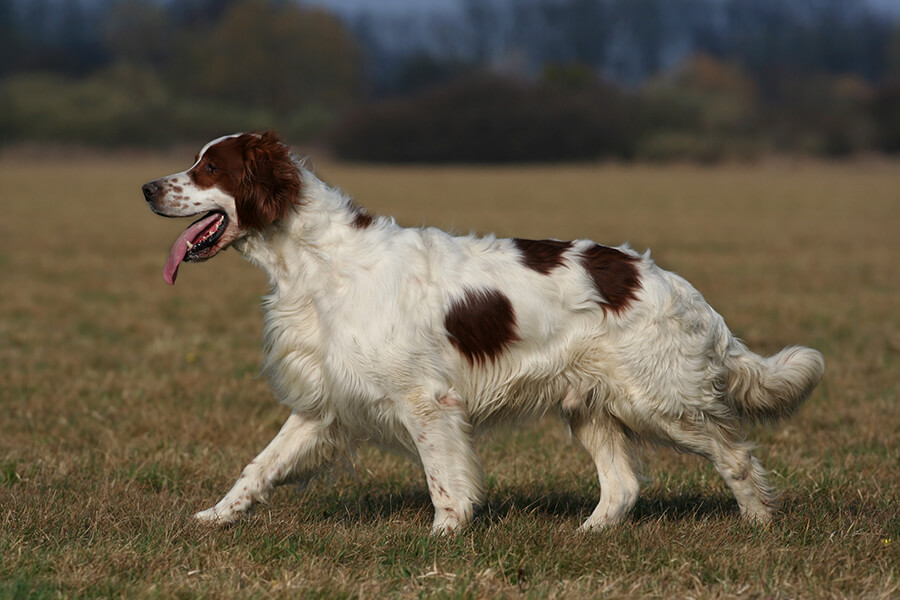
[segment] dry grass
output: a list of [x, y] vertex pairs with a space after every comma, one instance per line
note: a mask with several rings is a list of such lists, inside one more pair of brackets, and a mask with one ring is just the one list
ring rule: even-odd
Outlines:
[[900, 173], [894, 164], [815, 164], [717, 168], [592, 166], [515, 169], [376, 169], [327, 164], [319, 172], [377, 212], [394, 214], [400, 222], [527, 236], [580, 237], [652, 248], [657, 262], [688, 277], [754, 348], [768, 353], [793, 342], [815, 346], [827, 354], [827, 379], [796, 419], [775, 431], [755, 430], [764, 463], [784, 492], [782, 513], [772, 527], [763, 531], [740, 522], [735, 503], [711, 468], [692, 457], [648, 451], [648, 484], [630, 522], [596, 535], [574, 535], [575, 526], [592, 510], [598, 494], [591, 463], [552, 421], [497, 435], [484, 444], [489, 503], [475, 525], [456, 538], [428, 538], [431, 509], [421, 475], [392, 456], [364, 451], [355, 475], [338, 471], [301, 493], [285, 488], [248, 520], [227, 530], [207, 529], [192, 523], [188, 515], [219, 499], [242, 467], [270, 439], [286, 415], [257, 375], [261, 324], [258, 298], [265, 290], [264, 276], [230, 252], [202, 266], [186, 265], [174, 290], [162, 283], [167, 248], [185, 223], [151, 217], [139, 195], [140, 183], [184, 167], [184, 160], [0, 161], [0, 407], [0, 598], [49, 597], [367, 597], [605, 597], [889, 598], [899, 596], [900, 384]]

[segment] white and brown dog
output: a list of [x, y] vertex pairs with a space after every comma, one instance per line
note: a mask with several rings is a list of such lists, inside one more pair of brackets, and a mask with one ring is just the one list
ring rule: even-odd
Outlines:
[[823, 355], [812, 349], [792, 346], [767, 359], [751, 352], [730, 333], [723, 320], [686, 281], [626, 247], [611, 248], [587, 240], [569, 241], [456, 237], [434, 228], [401, 228], [391, 218], [373, 216], [308, 171], [272, 133], [221, 137], [205, 145], [190, 169], [149, 183], [142, 190], [153, 212], [169, 217], [201, 216], [176, 240], [165, 268], [165, 280], [173, 284], [181, 261], [203, 261], [231, 245], [269, 274], [273, 292], [265, 299], [265, 371], [280, 401], [293, 410], [279, 434], [245, 469], [232, 489], [215, 506], [196, 515], [201, 520], [230, 523], [281, 483], [306, 480], [327, 464], [364, 441], [398, 451], [423, 467], [435, 512], [433, 532], [451, 531], [469, 522], [484, 496], [482, 467], [472, 439], [494, 424], [557, 412], [596, 463], [601, 500], [582, 528], [598, 528], [623, 520], [639, 496], [635, 447], [643, 440], [664, 443], [708, 458], [731, 488], [747, 520], [770, 522], [774, 496], [742, 430], [744, 422], [775, 422], [792, 414], [818, 383], [824, 373]]

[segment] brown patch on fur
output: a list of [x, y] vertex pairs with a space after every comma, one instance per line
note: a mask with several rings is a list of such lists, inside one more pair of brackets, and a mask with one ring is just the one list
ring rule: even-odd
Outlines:
[[461, 402], [454, 394], [449, 394], [438, 398], [438, 403], [445, 407], [452, 408], [457, 408], [461, 407]]
[[244, 161], [245, 165], [239, 194], [236, 198], [238, 220], [243, 227], [261, 229], [286, 215], [300, 199], [301, 182], [299, 172], [287, 146], [280, 142], [274, 132], [268, 132], [260, 136], [252, 136], [246, 143], [244, 150]]
[[511, 302], [504, 294], [494, 289], [479, 290], [467, 289], [462, 297], [453, 301], [445, 318], [445, 324], [450, 342], [472, 365], [483, 364], [488, 360], [495, 360], [509, 344], [520, 339], [515, 331], [516, 323], [514, 311]]
[[636, 292], [640, 287], [640, 279], [636, 263], [640, 259], [616, 249], [597, 244], [581, 253], [581, 263], [590, 276], [596, 289], [606, 301], [600, 303], [604, 310], [610, 309], [617, 314], [628, 308], [631, 302], [636, 299]]
[[357, 229], [365, 229], [373, 224], [375, 217], [358, 205], [351, 202], [350, 208], [354, 215], [354, 218], [350, 225]]
[[572, 242], [549, 239], [533, 240], [514, 238], [512, 241], [521, 254], [522, 264], [544, 275], [548, 275], [553, 269], [564, 264], [563, 254], [572, 247]]
[[236, 197], [239, 189], [240, 180], [243, 174], [244, 168], [243, 149], [251, 134], [246, 134], [233, 138], [229, 138], [209, 147], [200, 160], [187, 173], [196, 186], [204, 189], [216, 187]]

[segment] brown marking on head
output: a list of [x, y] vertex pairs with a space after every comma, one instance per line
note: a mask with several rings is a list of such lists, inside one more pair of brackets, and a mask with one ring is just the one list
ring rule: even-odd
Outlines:
[[239, 224], [243, 229], [261, 229], [286, 215], [300, 199], [301, 182], [299, 172], [287, 146], [280, 142], [276, 134], [272, 132], [261, 134], [245, 134], [225, 139], [209, 147], [188, 173], [195, 185], [202, 188], [217, 187], [234, 196]]
[[605, 301], [600, 303], [604, 310], [611, 310], [617, 314], [629, 307], [632, 301], [636, 299], [636, 293], [640, 286], [640, 278], [636, 264], [639, 259], [614, 248], [595, 244], [590, 248], [581, 252], [581, 264], [590, 276], [595, 287]]
[[572, 242], [549, 239], [533, 240], [514, 238], [512, 241], [521, 254], [521, 260], [524, 265], [544, 275], [548, 275], [553, 269], [564, 264], [563, 254], [572, 247]]
[[509, 298], [496, 289], [486, 289], [480, 290], [466, 289], [462, 297], [453, 301], [445, 317], [445, 324], [450, 342], [468, 361], [471, 365], [482, 365], [488, 360], [494, 361], [509, 344], [520, 339], [516, 332], [516, 322], [514, 310]]
[[239, 136], [227, 138], [210, 146], [195, 162], [195, 164], [187, 173], [196, 186], [203, 189], [217, 187], [236, 198], [240, 181], [244, 171], [243, 148], [253, 134], [244, 134]]
[[244, 149], [245, 168], [237, 201], [238, 220], [244, 228], [262, 229], [287, 214], [299, 200], [301, 184], [299, 172], [287, 146], [281, 143], [273, 132], [267, 132], [261, 136], [250, 138]]

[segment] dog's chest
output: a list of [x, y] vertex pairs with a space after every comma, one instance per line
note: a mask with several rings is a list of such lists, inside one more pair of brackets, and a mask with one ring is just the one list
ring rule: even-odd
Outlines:
[[325, 380], [323, 371], [322, 332], [318, 316], [311, 302], [302, 300], [288, 301], [282, 298], [270, 297], [267, 301], [264, 332], [264, 352], [263, 369], [280, 401], [301, 412], [317, 410], [316, 404], [323, 395]]
[[369, 306], [369, 310], [355, 310], [341, 305], [347, 302], [345, 297], [325, 307], [311, 299], [301, 301], [269, 300], [265, 319], [265, 350], [264, 369], [281, 401], [298, 410], [313, 409], [322, 403], [370, 401], [403, 395], [409, 388], [417, 386], [428, 373], [434, 371], [435, 341], [433, 332], [406, 313], [405, 318], [390, 319], [370, 308], [378, 303], [353, 303], [356, 307]]

